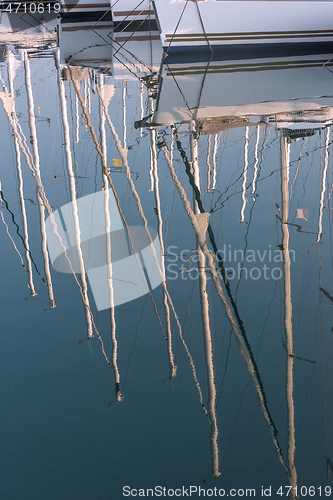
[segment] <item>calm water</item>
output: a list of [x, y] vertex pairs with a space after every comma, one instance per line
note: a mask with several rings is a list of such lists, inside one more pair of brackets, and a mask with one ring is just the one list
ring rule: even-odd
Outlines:
[[[131, 492], [150, 497], [152, 488], [159, 495], [199, 498], [199, 486], [207, 495], [263, 497], [262, 486], [272, 498], [296, 498], [296, 492], [303, 497], [329, 497], [333, 471], [332, 384], [333, 329], [332, 314], [332, 167], [333, 73], [322, 65], [330, 56], [324, 54], [271, 60], [182, 62], [176, 59], [161, 68], [159, 83], [149, 90], [133, 75], [118, 67], [103, 76], [94, 63], [82, 70], [65, 66], [56, 44], [37, 49], [17, 43], [3, 44], [1, 64], [0, 232], [1, 312], [1, 499], [122, 499]], [[98, 305], [99, 277], [93, 291], [91, 275], [55, 271], [45, 241], [51, 238], [44, 220], [64, 205], [91, 194], [108, 192], [113, 201], [111, 219], [118, 218], [125, 227], [150, 227], [158, 231], [165, 277], [154, 287], [147, 269], [142, 268], [149, 290], [129, 302], [125, 285], [121, 305], [104, 309]], [[78, 213], [80, 232], [94, 225]], [[104, 219], [105, 213], [93, 207], [96, 219]], [[60, 223], [68, 230], [63, 214]]]

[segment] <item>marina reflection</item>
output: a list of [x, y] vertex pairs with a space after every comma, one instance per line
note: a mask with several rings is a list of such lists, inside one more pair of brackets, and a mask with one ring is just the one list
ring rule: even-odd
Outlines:
[[[223, 355], [226, 373], [231, 340], [226, 354], [220, 352], [223, 329], [232, 333], [242, 361], [233, 366], [235, 379], [245, 364], [246, 380], [252, 383], [255, 397], [268, 429], [270, 444], [263, 452], [270, 456], [272, 443], [280, 466], [290, 488], [289, 499], [299, 498], [299, 476], [304, 477], [304, 463], [298, 455], [296, 417], [299, 385], [294, 380], [299, 363], [315, 364], [295, 340], [295, 333], [302, 322], [297, 311], [299, 286], [293, 265], [294, 247], [304, 269], [323, 252], [330, 248], [331, 142], [330, 130], [333, 122], [332, 63], [328, 54], [315, 52], [309, 55], [226, 60], [214, 55], [186, 60], [176, 55], [164, 56], [149, 5], [140, 22], [146, 23], [140, 31], [130, 31], [128, 18], [115, 23], [107, 15], [81, 28], [75, 17], [64, 17], [59, 24], [59, 39], [38, 48], [27, 34], [21, 34], [22, 43], [3, 44], [1, 67], [3, 121], [9, 128], [15, 153], [11, 164], [19, 182], [10, 188], [1, 178], [2, 239], [9, 237], [28, 277], [30, 296], [37, 297], [36, 273], [47, 287], [49, 307], [58, 309], [58, 298], [67, 286], [73, 295], [79, 292], [89, 346], [97, 336], [102, 353], [113, 374], [114, 401], [125, 404], [127, 375], [121, 364], [120, 329], [117, 322], [117, 308], [147, 294], [159, 338], [166, 341], [165, 358], [168, 364], [168, 379], [175, 387], [185, 368], [179, 364], [181, 344], [190, 367], [188, 378], [197, 390], [199, 404], [210, 426], [211, 480], [226, 479], [228, 444], [232, 432], [231, 417], [218, 403], [222, 391], [221, 376]], [[54, 89], [50, 123], [59, 119], [62, 137], [57, 147], [63, 156], [64, 176], [56, 175], [41, 152], [37, 112], [37, 83], [44, 59], [53, 62], [48, 83]], [[270, 350], [263, 357], [258, 354], [272, 305], [274, 318], [283, 317], [283, 327], [277, 326], [275, 334], [280, 335], [279, 368], [275, 383], [285, 387], [285, 420], [281, 415], [267, 366]], [[258, 316], [251, 317], [251, 296], [274, 295], [280, 282], [281, 298], [270, 303], [267, 311], [257, 308], [266, 318], [260, 338]], [[144, 291], [119, 300], [129, 261], [123, 269], [118, 261], [131, 258], [135, 265], [136, 285]], [[63, 281], [58, 281], [56, 269], [46, 224], [47, 217], [52, 239], [57, 240], [69, 270]], [[103, 267], [97, 280], [108, 307], [99, 307], [92, 280], [94, 252], [103, 254]], [[24, 191], [28, 172], [34, 182], [38, 212], [27, 211]], [[44, 276], [37, 270], [36, 244], [31, 245], [30, 227], [38, 222]], [[320, 256], [318, 297], [331, 298], [321, 275], [331, 276], [331, 266]], [[186, 309], [200, 326], [201, 337], [199, 346], [186, 322]], [[247, 269], [249, 240], [264, 267]], [[99, 223], [91, 222], [95, 216], [101, 223], [103, 235], [99, 250], [90, 243]], [[64, 206], [71, 205], [74, 254], [69, 251], [70, 229]], [[94, 193], [97, 209], [83, 211], [83, 198]], [[18, 90], [26, 95], [26, 114], [17, 110]], [[76, 159], [89, 156], [87, 171], [80, 171]], [[55, 182], [65, 181], [58, 200], [53, 193]], [[170, 254], [176, 256], [176, 277], [170, 275]], [[317, 471], [313, 483], [324, 486], [325, 473]], [[312, 308], [309, 315], [328, 315], [328, 309]], [[144, 233], [145, 248], [138, 243], [139, 228]], [[144, 168], [138, 169], [136, 163], [142, 153]], [[199, 471], [207, 475], [207, 465], [204, 459]], [[108, 309], [108, 326], [100, 310]], [[264, 482], [264, 474], [256, 480], [256, 487]], [[313, 292], [309, 293], [309, 304], [315, 304]], [[136, 372], [139, 379], [145, 359]], [[109, 353], [106, 346], [106, 331], [109, 335]], [[103, 202], [98, 205], [98, 193], [102, 193]], [[19, 203], [12, 196], [15, 186]], [[83, 235], [90, 231], [90, 242]], [[139, 328], [133, 319], [132, 330]], [[255, 426], [263, 434], [261, 423]], [[196, 425], [197, 414], [190, 425]]]

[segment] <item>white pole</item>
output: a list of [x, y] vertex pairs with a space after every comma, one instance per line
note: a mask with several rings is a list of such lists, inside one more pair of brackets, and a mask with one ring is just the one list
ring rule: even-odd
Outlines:
[[295, 450], [295, 433], [294, 412], [293, 389], [293, 343], [292, 320], [291, 283], [291, 267], [289, 249], [289, 242], [290, 238], [288, 225], [289, 211], [289, 180], [290, 158], [290, 140], [286, 137], [281, 137], [281, 168], [282, 190], [282, 222], [283, 244], [284, 272], [285, 310], [285, 325], [287, 344], [287, 379], [286, 388], [288, 415], [288, 473], [290, 484], [292, 488], [290, 499], [296, 498], [297, 476], [294, 462]]
[[[105, 231], [106, 239], [106, 257], [108, 273], [108, 285], [110, 309], [110, 318], [111, 332], [110, 332], [112, 347], [112, 366], [114, 374], [116, 397], [117, 401], [122, 401], [122, 396], [120, 390], [120, 377], [117, 360], [117, 351], [118, 347], [116, 335], [116, 326], [114, 300], [113, 275], [112, 271], [111, 238], [111, 222], [109, 206], [109, 200], [110, 196], [108, 179], [104, 172], [102, 174], [103, 183], [104, 201]], [[107, 151], [105, 126], [104, 99], [104, 79], [103, 75], [99, 75], [99, 86], [101, 98], [99, 104], [100, 117], [101, 149], [106, 165], [107, 163]]]
[[92, 315], [89, 302], [87, 285], [86, 274], [81, 246], [80, 225], [78, 214], [78, 212], [75, 179], [73, 169], [73, 165], [70, 144], [70, 135], [68, 119], [65, 89], [64, 83], [61, 78], [60, 57], [60, 49], [57, 49], [55, 56], [55, 60], [58, 76], [58, 86], [61, 105], [61, 110], [64, 134], [67, 166], [70, 188], [73, 216], [75, 239], [82, 286], [82, 298], [85, 312], [87, 327], [87, 337], [91, 338], [93, 334]]
[[248, 156], [249, 134], [249, 127], [246, 127], [245, 132], [245, 139], [244, 160], [244, 170], [243, 174], [242, 193], [242, 198], [243, 202], [241, 212], [241, 217], [240, 222], [243, 222], [245, 218], [244, 214], [247, 201], [246, 198], [246, 183], [247, 179], [248, 161]]
[[36, 176], [40, 181], [37, 185], [37, 195], [40, 217], [40, 223], [42, 242], [42, 251], [44, 262], [44, 268], [48, 290], [50, 307], [52, 308], [56, 307], [53, 290], [47, 247], [47, 242], [45, 222], [45, 207], [43, 201], [43, 197], [39, 187], [42, 183], [40, 169], [40, 161], [38, 147], [38, 142], [35, 118], [34, 109], [34, 100], [32, 91], [30, 61], [27, 52], [24, 52], [25, 80], [28, 104], [29, 122], [31, 136], [34, 156], [34, 164]]
[[[30, 289], [30, 296], [35, 296], [38, 294], [35, 290], [33, 279], [32, 266], [30, 254], [30, 250], [28, 234], [28, 227], [25, 203], [24, 197], [23, 184], [23, 180], [21, 164], [21, 160], [20, 149], [18, 141], [17, 135], [14, 134], [14, 140], [16, 159], [16, 164], [18, 179], [18, 187], [21, 209], [22, 218], [23, 222], [23, 235], [24, 241], [28, 275], [28, 285]], [[11, 52], [8, 59], [8, 63], [9, 85], [10, 93], [13, 99], [13, 116], [14, 120], [17, 120], [17, 117], [15, 109], [15, 97], [13, 81], [12, 66], [12, 58], [14, 57]]]
[[319, 213], [318, 230], [318, 234], [316, 242], [320, 242], [322, 235], [322, 221], [323, 215], [324, 199], [326, 188], [326, 181], [328, 165], [328, 159], [329, 143], [330, 131], [330, 127], [327, 127], [326, 136], [325, 149], [324, 170], [323, 169], [322, 186], [320, 200], [320, 209]]

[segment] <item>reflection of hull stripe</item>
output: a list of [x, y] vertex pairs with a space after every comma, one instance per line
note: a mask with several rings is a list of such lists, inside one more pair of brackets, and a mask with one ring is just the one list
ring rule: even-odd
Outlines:
[[145, 35], [143, 36], [131, 36], [130, 39], [127, 37], [117, 37], [113, 40], [116, 42], [120, 43], [129, 41], [145, 41], [156, 40], [160, 40], [160, 36], [159, 35], [155, 35], [149, 36], [150, 35]]
[[150, 15], [154, 15], [154, 11], [152, 10], [145, 10], [141, 11], [137, 10], [138, 11], [133, 10], [135, 11], [122, 11], [112, 12], [113, 16], [115, 17], [119, 16], [120, 17], [126, 17], [131, 16], [146, 15], [144, 16]]
[[[279, 36], [278, 35], [284, 36], [305, 34], [309, 35], [316, 34], [333, 34], [333, 30], [307, 30], [305, 31], [278, 31], [258, 32], [260, 31], [254, 32], [228, 32], [223, 34], [221, 33], [207, 33], [207, 37], [217, 37], [226, 36], [235, 37], [239, 36], [242, 37], [254, 35], [258, 36], [269, 35]], [[200, 37], [206, 39], [206, 35], [204, 33], [182, 34], [177, 34], [177, 33], [173, 35], [171, 34], [165, 34], [166, 38], [183, 38]]]
[[89, 9], [93, 9], [104, 8], [109, 11], [110, 9], [110, 3], [101, 3], [95, 4], [97, 3], [92, 3], [90, 4], [67, 4], [64, 6], [62, 6], [62, 10], [63, 8], [66, 13], [69, 10], [73, 10], [75, 11]]
[[114, 24], [107, 24], [103, 25], [103, 23], [94, 23], [96, 24], [79, 26], [66, 27], [62, 27], [61, 30], [64, 32], [72, 31], [85, 30], [93, 30], [98, 31], [103, 29], [107, 29], [110, 30], [114, 28]]
[[[322, 67], [328, 60], [324, 60], [322, 61], [296, 62], [274, 63], [252, 64], [240, 65], [212, 66], [207, 69], [207, 67], [199, 67], [191, 69], [186, 70], [183, 68], [176, 68], [171, 71], [167, 71], [167, 76], [172, 76], [170, 75], [179, 76], [190, 75], [208, 73], [223, 73], [244, 72], [270, 70], [292, 69], [312, 67]], [[333, 62], [326, 65], [328, 66], [333, 66]]]
[[324, 31], [313, 31], [291, 32], [273, 32], [267, 33], [263, 32], [251, 33], [231, 33], [219, 34], [211, 33], [206, 36], [203, 34], [185, 34], [165, 35], [167, 44], [171, 43], [175, 45], [181, 44], [185, 44], [185, 45], [199, 42], [207, 44], [207, 40], [210, 44], [225, 42], [241, 42], [268, 41], [277, 41], [275, 42], [285, 41], [289, 39], [296, 40], [305, 40], [303, 39], [313, 40], [326, 37], [333, 38], [333, 30], [328, 30]]
[[333, 37], [333, 32], [326, 32], [328, 33], [316, 34], [309, 34], [287, 35], [283, 35], [251, 36], [231, 37], [221, 36], [212, 38], [211, 36], [207, 35], [207, 37], [187, 38], [172, 38], [172, 36], [166, 38], [166, 42], [179, 43], [204, 42], [207, 43], [207, 39], [211, 43], [216, 42], [235, 41], [233, 42], [241, 41], [239, 42], [258, 40], [278, 40], [276, 41], [291, 39], [315, 39], [329, 37]]

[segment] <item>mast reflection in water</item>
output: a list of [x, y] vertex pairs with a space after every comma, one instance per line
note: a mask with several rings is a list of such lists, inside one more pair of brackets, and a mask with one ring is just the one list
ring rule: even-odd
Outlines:
[[[329, 497], [332, 472], [332, 287], [332, 238], [331, 231], [333, 83], [331, 54], [318, 51], [298, 56], [238, 58], [225, 60], [216, 53], [194, 59], [173, 55], [164, 58], [155, 22], [147, 32], [122, 30], [122, 22], [110, 33], [113, 24], [108, 18], [95, 31], [69, 16], [59, 24], [59, 43], [51, 37], [38, 46], [30, 33], [12, 34], [1, 50], [1, 102], [2, 144], [0, 154], [1, 205], [2, 341], [3, 391], [3, 498], [14, 498], [120, 498], [133, 488], [146, 495], [157, 486], [171, 490], [193, 487], [191, 496], [197, 499], [199, 487], [231, 496], [234, 487], [237, 497], [271, 492], [272, 498]], [[128, 274], [118, 275], [119, 260], [132, 256], [146, 290], [118, 303], [119, 284]], [[96, 251], [104, 258], [107, 309], [101, 310], [88, 280]], [[50, 246], [53, 237], [61, 246], [70, 273], [61, 273], [54, 269]], [[100, 249], [83, 239], [95, 216], [104, 227]], [[99, 210], [83, 213], [82, 200], [95, 192], [103, 195]], [[71, 203], [75, 259], [70, 251], [68, 221], [59, 208]], [[143, 231], [150, 253], [149, 263], [143, 248], [136, 248], [138, 227]], [[129, 252], [114, 259], [119, 237]], [[115, 217], [124, 229], [112, 234]]]

